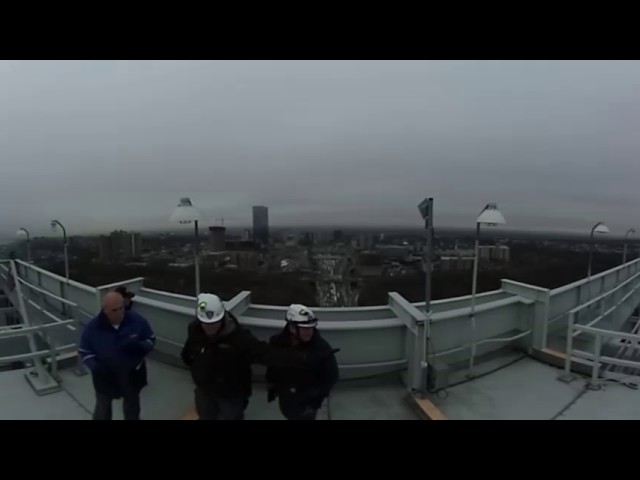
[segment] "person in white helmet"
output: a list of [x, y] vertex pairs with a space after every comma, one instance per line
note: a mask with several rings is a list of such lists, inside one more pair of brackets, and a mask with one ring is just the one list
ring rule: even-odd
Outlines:
[[313, 312], [308, 307], [298, 304], [291, 304], [286, 313], [286, 324], [282, 332], [270, 338], [270, 345], [310, 354], [318, 360], [303, 369], [294, 369], [278, 366], [268, 367], [266, 376], [268, 387], [268, 402], [272, 401], [279, 396], [279, 407], [283, 416], [289, 420], [315, 420], [318, 412], [324, 400], [329, 396], [330, 392], [339, 379], [339, 373], [335, 353], [339, 351], [333, 349], [317, 330], [317, 319]]
[[288, 350], [271, 347], [267, 342], [260, 341], [238, 323], [234, 315], [226, 310], [220, 298], [213, 294], [202, 293], [197, 297], [196, 318], [188, 327], [188, 337], [181, 353], [184, 363], [189, 366], [196, 387], [195, 392], [196, 411], [200, 420], [242, 420], [252, 392], [252, 372], [251, 365], [255, 363], [267, 366], [276, 366], [302, 369], [316, 361], [315, 357]]

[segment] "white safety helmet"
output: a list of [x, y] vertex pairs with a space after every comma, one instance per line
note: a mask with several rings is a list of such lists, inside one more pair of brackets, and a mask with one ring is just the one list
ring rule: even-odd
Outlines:
[[226, 312], [223, 303], [217, 295], [203, 293], [197, 296], [197, 308], [196, 312], [198, 320], [207, 324], [212, 324], [221, 321], [224, 317]]
[[290, 322], [299, 327], [306, 327], [308, 328], [317, 326], [317, 319], [312, 311], [307, 307], [303, 305], [299, 304], [291, 304], [286, 313], [286, 321]]

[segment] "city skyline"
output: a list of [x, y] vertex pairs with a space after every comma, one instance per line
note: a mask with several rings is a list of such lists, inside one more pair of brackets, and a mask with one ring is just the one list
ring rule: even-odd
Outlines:
[[27, 227], [34, 236], [49, 234], [49, 220], [57, 218], [74, 234], [100, 233], [117, 228], [142, 230], [170, 228], [168, 217], [181, 196], [189, 196], [212, 226], [215, 218], [225, 217], [225, 226], [251, 226], [251, 205], [268, 205], [271, 226], [336, 225], [411, 227], [422, 225], [415, 206], [427, 195], [435, 198], [436, 225], [464, 227], [472, 225], [484, 203], [497, 202], [511, 228], [584, 231], [600, 220], [620, 234], [640, 223], [635, 207], [640, 201], [635, 179], [640, 171], [640, 144], [634, 129], [640, 114], [640, 101], [636, 86], [640, 78], [640, 62], [613, 61], [237, 61], [71, 61], [1, 61], [0, 66], [0, 93], [5, 113], [0, 119], [3, 187], [0, 193], [0, 237], [13, 238], [18, 227]]

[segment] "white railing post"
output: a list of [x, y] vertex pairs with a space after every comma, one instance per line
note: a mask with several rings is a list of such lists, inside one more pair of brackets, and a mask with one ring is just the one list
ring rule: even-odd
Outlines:
[[61, 378], [58, 373], [57, 354], [57, 347], [54, 340], [52, 340], [50, 334], [47, 339], [49, 344], [50, 358], [51, 365], [50, 366], [50, 374], [53, 379], [58, 382], [61, 382]]
[[573, 335], [575, 316], [575, 312], [570, 310], [568, 320], [567, 335], [566, 344], [565, 359], [564, 372], [562, 376], [558, 379], [567, 383], [571, 382], [575, 378], [571, 372], [572, 353], [573, 345]]
[[470, 318], [471, 327], [470, 352], [469, 367], [468, 378], [473, 376], [474, 363], [476, 352], [476, 320], [475, 315], [471, 315]]
[[[31, 386], [38, 395], [42, 395], [59, 391], [60, 387], [58, 383], [45, 369], [41, 358], [37, 357], [33, 357], [33, 362], [34, 368], [29, 370], [25, 373], [25, 377]], [[32, 326], [30, 321], [22, 288], [15, 262], [11, 260], [11, 274], [15, 280], [15, 291], [18, 303], [17, 307], [21, 317], [24, 327], [28, 327]], [[30, 351], [34, 354], [38, 351], [35, 338], [32, 333], [28, 333], [27, 336]]]
[[601, 387], [599, 383], [600, 356], [601, 344], [601, 337], [600, 333], [595, 333], [595, 338], [593, 360], [591, 381], [587, 385], [588, 388], [592, 390], [599, 390]]
[[[76, 329], [76, 344], [79, 350], [83, 327], [80, 320], [80, 316], [79, 311], [77, 306], [71, 308], [72, 317], [75, 321], [74, 325]], [[78, 349], [77, 353], [76, 366], [73, 371], [76, 376], [82, 376], [88, 374], [88, 371], [83, 362], [80, 354]]]

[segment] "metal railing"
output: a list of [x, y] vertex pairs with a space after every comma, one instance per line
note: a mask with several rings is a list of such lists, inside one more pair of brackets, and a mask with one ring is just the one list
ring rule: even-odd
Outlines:
[[[453, 348], [430, 353], [429, 356], [435, 358], [447, 355], [468, 349], [470, 351], [469, 358], [468, 375], [473, 377], [473, 372], [477, 355], [478, 346], [495, 343], [509, 343], [531, 335], [533, 331], [532, 323], [534, 318], [531, 314], [527, 321], [529, 328], [514, 335], [502, 336], [493, 336], [478, 339], [477, 328], [477, 319], [473, 316], [469, 316], [470, 308], [466, 307], [460, 309], [444, 312], [434, 314], [432, 318], [433, 324], [454, 318], [458, 318], [468, 316], [469, 320], [469, 341]], [[528, 306], [533, 304], [533, 301], [516, 295], [512, 297], [479, 305], [476, 309], [477, 314], [498, 308], [516, 304]]]
[[[72, 302], [28, 282], [19, 276], [15, 262], [9, 261], [9, 268], [3, 268], [2, 278], [7, 284], [9, 279], [14, 279], [11, 290], [12, 302], [18, 311], [22, 320], [22, 324], [8, 326], [0, 328], [0, 339], [18, 337], [26, 337], [28, 341], [29, 352], [15, 355], [0, 357], [0, 363], [5, 364], [15, 362], [29, 362], [33, 364], [33, 369], [24, 374], [37, 394], [52, 393], [60, 389], [60, 378], [58, 374], [58, 363], [60, 355], [67, 353], [77, 352], [80, 330], [76, 313], [77, 305]], [[63, 305], [65, 310], [71, 313], [70, 318], [59, 318], [47, 308], [46, 299], [51, 299]], [[51, 333], [58, 329], [67, 329], [73, 332], [73, 341], [65, 343], [61, 342]], [[77, 365], [74, 371], [77, 375], [83, 375], [87, 373], [77, 354]], [[47, 323], [33, 324], [34, 317], [29, 314], [29, 308], [41, 316], [41, 321]], [[46, 347], [37, 346], [36, 335], [43, 340]], [[43, 362], [49, 361], [49, 371], [47, 371]]]
[[[453, 354], [451, 362], [468, 362], [469, 375], [473, 375], [474, 368], [480, 355], [509, 343], [518, 341], [525, 349], [533, 343], [534, 333], [538, 335], [540, 329], [568, 315], [567, 310], [549, 321], [548, 308], [543, 310], [544, 294], [553, 296], [564, 293], [577, 286], [589, 284], [590, 280], [583, 280], [550, 292], [540, 292], [533, 287], [512, 282], [510, 288], [477, 295], [484, 301], [477, 303], [475, 319], [469, 316], [469, 296], [433, 302], [433, 311], [428, 325], [434, 329], [429, 337], [419, 333], [424, 312], [419, 309], [425, 304], [414, 303], [410, 313], [402, 312], [407, 306], [393, 308], [389, 305], [366, 308], [318, 309], [323, 319], [321, 328], [346, 352], [352, 352], [351, 356], [343, 354], [341, 367], [364, 371], [373, 365], [392, 366], [400, 369], [417, 358], [428, 357], [428, 362]], [[173, 356], [184, 335], [183, 325], [193, 316], [193, 298], [144, 288], [141, 277], [95, 288], [80, 284], [71, 280], [65, 286], [73, 286], [72, 296], [51, 294], [62, 279], [45, 270], [17, 261], [21, 276], [16, 281], [27, 293], [24, 303], [29, 307], [40, 307], [48, 313], [39, 312], [39, 317], [67, 316], [60, 312], [62, 305], [76, 319], [86, 320], [94, 315], [88, 311], [98, 307], [100, 293], [121, 285], [129, 285], [139, 292], [134, 307], [145, 311], [158, 333], [158, 340], [167, 344], [166, 354]], [[282, 326], [283, 307], [250, 304], [250, 292], [245, 292], [228, 302], [227, 306], [242, 317], [243, 323], [264, 335]], [[633, 261], [624, 266], [593, 276], [590, 282], [602, 280], [602, 286], [611, 286], [614, 279], [623, 283], [579, 307], [591, 309], [588, 326], [593, 326], [598, 320], [591, 322], [600, 298], [611, 299], [612, 292], [616, 292], [616, 300], [635, 284], [640, 275]], [[363, 354], [357, 353], [364, 334], [372, 333], [370, 346], [381, 347], [392, 346], [382, 354], [371, 354], [371, 347]], [[572, 292], [557, 305], [554, 314], [577, 304]], [[617, 306], [610, 308], [602, 302], [601, 307], [604, 317], [616, 311]], [[0, 265], [0, 276], [8, 277], [11, 273], [6, 262]], [[435, 341], [436, 348], [422, 343]], [[45, 275], [56, 282], [43, 282]], [[423, 360], [418, 370], [426, 372]], [[404, 343], [397, 340], [406, 333]], [[580, 334], [575, 330], [571, 336]]]
[[[599, 322], [615, 312], [630, 299], [635, 295], [640, 294], [640, 271], [617, 286], [579, 306], [572, 309], [568, 312], [568, 324], [567, 329], [564, 374], [561, 379], [565, 381], [570, 381], [574, 378], [571, 372], [572, 363], [578, 359], [587, 360], [591, 363], [591, 378], [589, 388], [599, 388], [599, 374], [600, 368], [603, 364], [640, 368], [640, 362], [615, 358], [601, 355], [603, 339], [624, 339], [630, 342], [630, 347], [634, 348], [640, 340], [640, 335], [632, 333], [626, 333], [593, 327]], [[588, 352], [574, 348], [574, 339], [584, 333], [594, 338], [593, 354]], [[592, 307], [599, 308], [599, 314], [592, 320], [584, 324], [576, 323], [576, 316], [585, 309], [592, 309]], [[629, 288], [629, 291], [616, 301], [616, 297], [624, 288]], [[613, 299], [611, 307], [605, 309], [605, 301]]]
[[592, 389], [598, 389], [601, 387], [600, 382], [600, 369], [605, 365], [610, 365], [640, 369], [640, 361], [635, 361], [622, 359], [603, 355], [601, 351], [603, 343], [603, 339], [612, 339], [627, 340], [628, 344], [631, 348], [638, 348], [640, 341], [640, 335], [618, 332], [580, 325], [574, 325], [574, 328], [581, 333], [586, 333], [592, 335], [595, 339], [593, 353], [575, 349], [572, 350], [571, 355], [567, 355], [567, 359], [565, 369], [565, 378], [571, 379], [570, 365], [572, 358], [585, 360], [591, 364], [591, 375], [588, 387]]
[[72, 326], [77, 322], [74, 318], [69, 320], [61, 320], [55, 323], [27, 327], [21, 326], [6, 326], [0, 328], [0, 339], [27, 336], [35, 334], [40, 334], [47, 344], [49, 348], [45, 350], [38, 350], [16, 355], [6, 356], [0, 357], [0, 364], [6, 364], [14, 362], [31, 361], [49, 359], [51, 369], [49, 373], [56, 381], [60, 381], [57, 365], [59, 355], [77, 350], [77, 344], [73, 343], [65, 345], [59, 345], [52, 336], [46, 334], [49, 330], [57, 328]]
[[[577, 298], [574, 308], [580, 307], [583, 295], [589, 297], [589, 303], [593, 306], [593, 302], [590, 298], [593, 285], [599, 282], [602, 293], [598, 296], [600, 297], [625, 286], [636, 277], [640, 272], [632, 273], [640, 268], [640, 259], [635, 259], [627, 263], [594, 275], [589, 278], [582, 279], [549, 291], [550, 299], [553, 303], [560, 296], [574, 290]], [[553, 314], [547, 319], [546, 328], [567, 317], [569, 313], [573, 308], [567, 308], [566, 310], [552, 313]], [[626, 270], [631, 276], [618, 285], [617, 280], [615, 287], [605, 291], [606, 280], [610, 278], [614, 278], [618, 279], [621, 273]]]
[[[633, 360], [636, 355], [637, 357], [638, 351], [631, 344], [623, 342], [618, 348], [615, 355], [615, 358], [625, 358], [631, 360]], [[640, 334], [640, 319], [636, 317], [631, 318], [636, 322], [633, 326], [631, 331], [627, 333], [634, 334]], [[605, 372], [616, 373], [620, 372], [624, 372], [624, 367], [621, 367], [613, 365], [609, 365], [605, 370]]]

